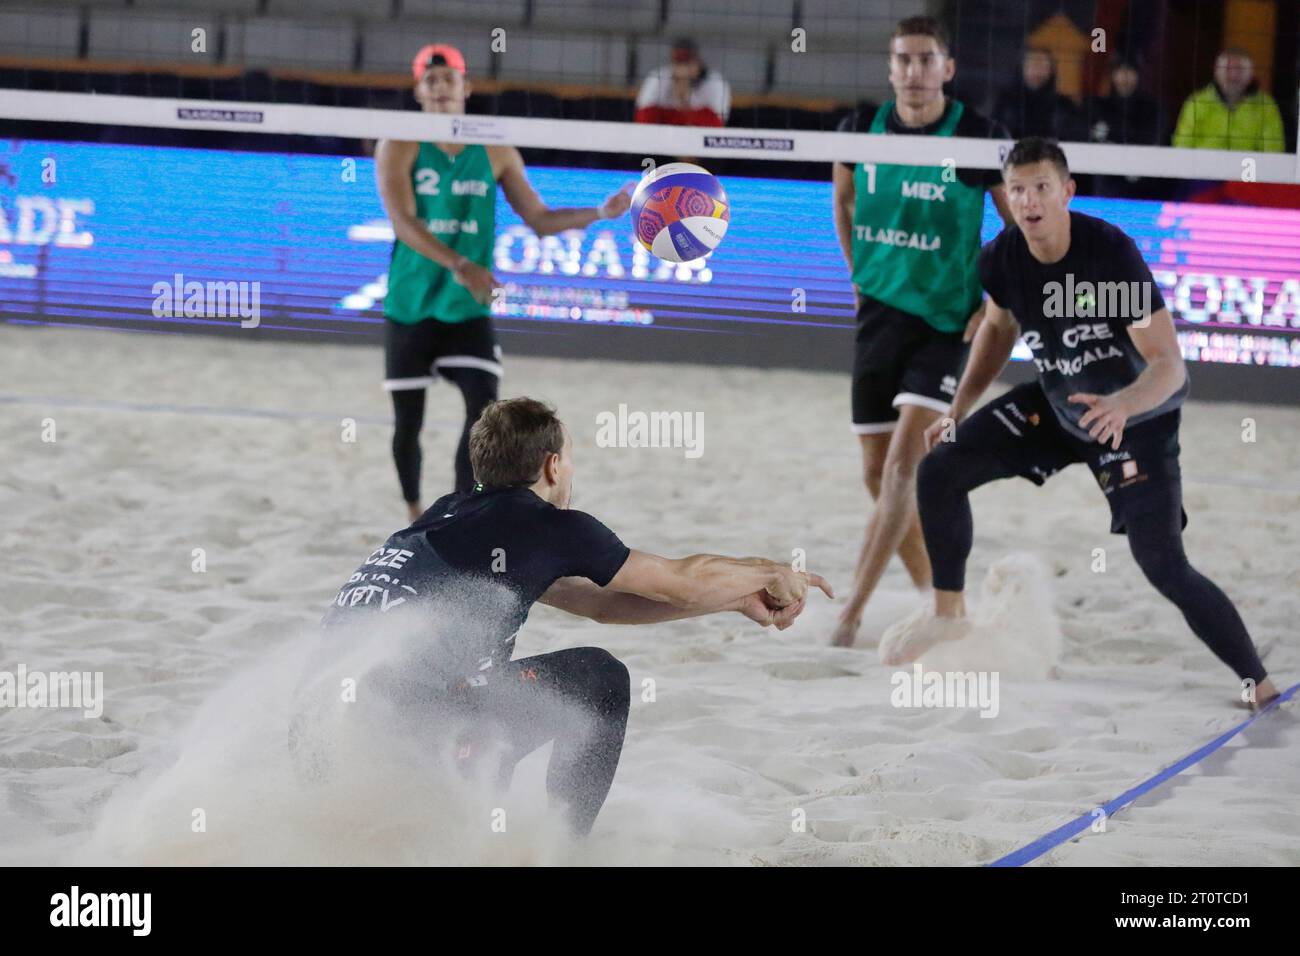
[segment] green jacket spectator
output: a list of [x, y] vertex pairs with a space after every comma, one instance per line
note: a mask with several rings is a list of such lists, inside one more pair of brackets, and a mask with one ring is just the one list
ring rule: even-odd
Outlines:
[[1281, 115], [1274, 98], [1258, 89], [1253, 77], [1253, 65], [1247, 55], [1240, 51], [1231, 50], [1220, 54], [1216, 62], [1214, 82], [1191, 95], [1183, 104], [1172, 140], [1174, 147], [1225, 149], [1244, 151], [1279, 152], [1285, 151], [1285, 139]]

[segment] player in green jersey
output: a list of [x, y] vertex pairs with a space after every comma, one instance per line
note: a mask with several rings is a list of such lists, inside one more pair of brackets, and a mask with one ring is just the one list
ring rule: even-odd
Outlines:
[[[969, 343], [982, 316], [982, 295], [976, 268], [986, 190], [1006, 223], [1012, 222], [998, 171], [867, 163], [836, 163], [833, 170], [835, 226], [855, 287], [857, 326], [852, 395], [854, 431], [860, 438], [866, 486], [876, 503], [869, 522], [852, 589], [831, 639], [837, 647], [854, 644], [863, 610], [893, 553], [898, 553], [917, 588], [930, 588], [931, 572], [917, 516], [915, 480], [927, 426], [947, 413]], [[956, 70], [942, 27], [930, 17], [914, 17], [901, 21], [890, 40], [890, 80], [895, 96], [876, 110], [858, 109], [839, 126], [842, 131], [1009, 139], [1005, 130], [943, 93]]]
[[[420, 516], [420, 434], [425, 410], [425, 389], [440, 376], [461, 389], [467, 416], [456, 455], [456, 491], [468, 491], [474, 482], [468, 451], [468, 431], [484, 407], [499, 396], [500, 351], [491, 322], [491, 307], [497, 283], [491, 270], [495, 238], [495, 208], [498, 183], [511, 207], [537, 235], [553, 234], [625, 215], [631, 203], [626, 189], [609, 196], [600, 207], [549, 209], [529, 183], [520, 151], [510, 146], [382, 140], [376, 146], [376, 173], [380, 195], [395, 232], [385, 305], [385, 389], [391, 392], [396, 417], [392, 449], [401, 488], [412, 522]], [[425, 112], [463, 114], [470, 89], [462, 53], [445, 43], [422, 47], [413, 63], [415, 98]]]

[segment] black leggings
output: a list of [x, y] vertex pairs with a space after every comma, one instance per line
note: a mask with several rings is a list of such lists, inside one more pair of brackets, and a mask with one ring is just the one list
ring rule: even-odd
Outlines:
[[[1267, 674], [1238, 612], [1224, 592], [1190, 565], [1183, 548], [1181, 532], [1181, 487], [1175, 480], [1166, 486], [1165, 493], [1150, 495], [1141, 509], [1133, 508], [1125, 515], [1126, 533], [1132, 554], [1149, 582], [1181, 611], [1192, 630], [1216, 656], [1242, 678], [1261, 682]], [[947, 591], [964, 591], [965, 566], [973, 544], [973, 522], [968, 492], [990, 481], [1017, 476], [1017, 472], [995, 456], [954, 442], [940, 444], [922, 460], [918, 474], [918, 506], [926, 545], [932, 565], [934, 588]]]
[[[394, 390], [392, 394], [395, 418], [392, 449], [404, 500], [410, 503], [419, 502], [422, 456], [419, 439], [425, 411], [426, 392], [424, 388]], [[455, 458], [455, 492], [470, 491], [475, 483], [469, 457], [469, 434], [472, 426], [486, 406], [497, 398], [499, 378], [490, 372], [478, 368], [454, 367], [439, 370], [440, 374], [459, 388], [464, 399], [466, 417]]]
[[488, 671], [488, 684], [464, 690], [453, 710], [470, 719], [471, 726], [457, 753], [461, 760], [472, 760], [481, 740], [485, 745], [504, 740], [507, 750], [500, 769], [499, 785], [507, 788], [517, 762], [549, 741], [554, 741], [547, 774], [547, 789], [551, 800], [563, 803], [570, 827], [576, 835], [586, 835], [590, 831], [610, 789], [621, 754], [630, 705], [630, 678], [626, 666], [603, 648], [579, 647], [512, 661]]

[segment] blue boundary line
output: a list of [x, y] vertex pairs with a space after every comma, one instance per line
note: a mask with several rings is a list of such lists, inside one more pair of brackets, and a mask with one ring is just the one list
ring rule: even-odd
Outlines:
[[[1120, 795], [1101, 807], [1107, 818], [1141, 796], [1214, 752], [1256, 720], [1296, 694], [1300, 687], [1299, 683], [1284, 692], [1254, 715], [1157, 774]], [[1092, 810], [1022, 847], [986, 865], [993, 867], [1015, 867], [1028, 863], [1089, 828], [1094, 820]]]

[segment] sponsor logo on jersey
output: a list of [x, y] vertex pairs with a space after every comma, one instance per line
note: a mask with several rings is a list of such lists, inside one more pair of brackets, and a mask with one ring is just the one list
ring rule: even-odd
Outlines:
[[1094, 362], [1114, 358], [1123, 358], [1124, 354], [1116, 345], [1110, 345], [1103, 349], [1087, 349], [1083, 353], [1072, 358], [1041, 359], [1035, 358], [1034, 362], [1039, 372], [1044, 373], [1054, 371], [1067, 376], [1077, 375], [1087, 366]]
[[1114, 338], [1113, 332], [1107, 323], [1095, 323], [1078, 325], [1068, 328], [1061, 333], [1060, 338], [1063, 345], [1071, 349], [1077, 348], [1080, 343]]
[[854, 226], [857, 238], [863, 241], [898, 247], [914, 248], [924, 251], [938, 251], [941, 245], [941, 237], [920, 234], [898, 229], [875, 229], [866, 225]]
[[459, 234], [478, 234], [478, 222], [474, 220], [462, 221], [454, 219], [433, 219], [428, 222], [429, 231], [436, 235]]
[[928, 201], [945, 201], [946, 185], [941, 185], [926, 181], [903, 181], [901, 188], [902, 196], [908, 198], [916, 198]]

